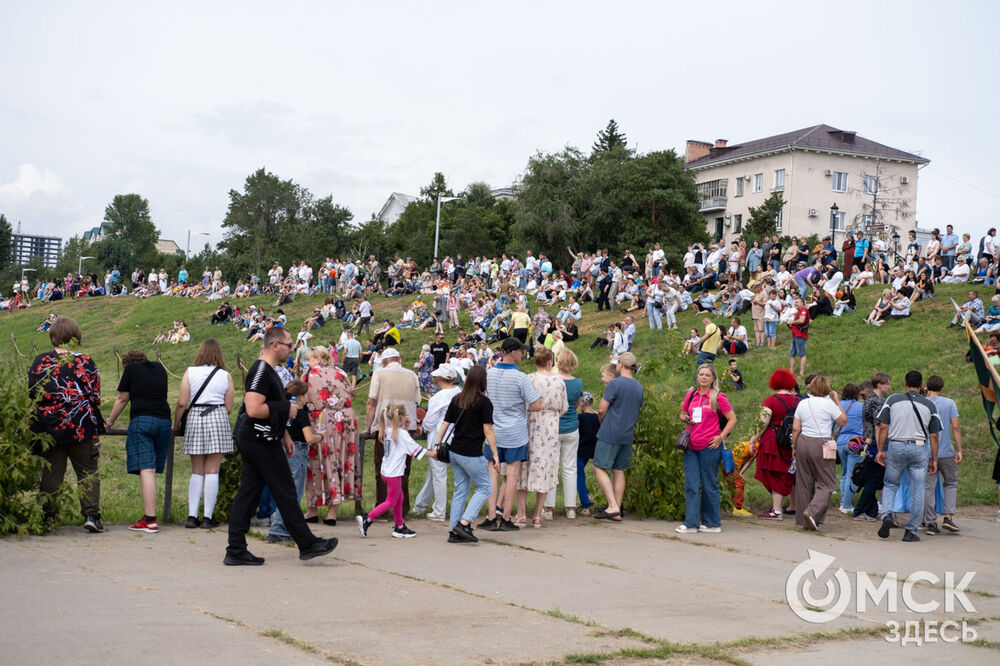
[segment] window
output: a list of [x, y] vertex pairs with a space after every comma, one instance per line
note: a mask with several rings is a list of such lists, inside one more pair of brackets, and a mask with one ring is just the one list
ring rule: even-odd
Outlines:
[[742, 214], [735, 214], [734, 217], [734, 233], [738, 234], [742, 232]]
[[785, 169], [779, 169], [774, 172], [774, 190], [783, 190], [785, 185]]
[[878, 193], [879, 188], [879, 181], [878, 177], [865, 175], [864, 178], [864, 193], [869, 195]]
[[753, 192], [758, 193], [763, 191], [763, 173], [754, 174]]
[[735, 182], [736, 186], [735, 197], [742, 197], [744, 189], [744, 179], [742, 176], [738, 176]]
[[697, 184], [698, 193], [701, 199], [706, 199], [713, 197], [725, 197], [727, 193], [727, 189], [728, 179], [719, 179]]
[[844, 231], [846, 222], [846, 213], [842, 211], [837, 214], [835, 219], [834, 226], [835, 230], [840, 231]]
[[775, 220], [775, 231], [780, 233], [782, 231], [783, 213], [783, 209], [778, 211]]
[[833, 172], [832, 174], [833, 192], [846, 192], [847, 188], [848, 174], [845, 172]]

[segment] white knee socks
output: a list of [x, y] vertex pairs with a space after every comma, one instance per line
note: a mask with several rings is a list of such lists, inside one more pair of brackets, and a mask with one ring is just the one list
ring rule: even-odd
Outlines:
[[188, 500], [189, 506], [188, 515], [197, 518], [199, 505], [205, 479], [204, 475], [191, 474], [189, 483]]
[[204, 505], [204, 518], [212, 518], [218, 494], [219, 484], [219, 474], [205, 474]]

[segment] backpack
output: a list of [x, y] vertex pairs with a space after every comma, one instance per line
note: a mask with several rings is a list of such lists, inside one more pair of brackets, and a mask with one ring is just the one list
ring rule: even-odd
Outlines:
[[786, 408], [786, 413], [782, 420], [780, 426], [776, 427], [776, 441], [779, 447], [792, 448], [792, 434], [794, 422], [794, 411], [799, 401], [797, 396], [791, 409], [784, 400], [777, 395], [773, 396], [778, 399]]

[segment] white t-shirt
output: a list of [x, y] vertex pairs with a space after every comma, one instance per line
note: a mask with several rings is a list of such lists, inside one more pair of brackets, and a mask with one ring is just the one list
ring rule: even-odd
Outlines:
[[827, 438], [831, 437], [835, 419], [841, 415], [842, 411], [829, 397], [810, 397], [800, 402], [795, 411], [794, 416], [801, 421], [801, 433], [806, 436], [820, 438]]
[[728, 335], [738, 339], [742, 338], [742, 342], [746, 342], [747, 331], [744, 326], [740, 325], [739, 327], [730, 327], [728, 331]]
[[452, 399], [461, 392], [461, 388], [457, 387], [454, 387], [440, 391], [432, 396], [428, 402], [427, 410], [422, 423], [424, 429], [427, 433], [427, 440], [428, 448], [433, 447], [437, 442], [437, 437], [440, 425]]
[[412, 456], [418, 460], [424, 457], [426, 450], [417, 443], [413, 439], [406, 430], [399, 428], [397, 435], [398, 441], [393, 439], [391, 428], [387, 428], [384, 437], [384, 444], [385, 452], [380, 471], [382, 475], [389, 478], [402, 477], [404, 473], [407, 456]]
[[826, 293], [832, 297], [835, 297], [837, 290], [843, 281], [843, 272], [837, 271], [824, 283], [823, 288]]
[[[652, 255], [653, 261], [658, 263], [662, 261], [665, 255], [664, 250], [660, 249], [654, 249]], [[693, 261], [693, 255], [692, 258]]]
[[[224, 405], [229, 383], [229, 372], [219, 369], [214, 375], [211, 382], [200, 395], [198, 399], [198, 405]], [[215, 366], [204, 365], [202, 366], [190, 366], [187, 371], [190, 392], [189, 397], [189, 404], [198, 392]]]

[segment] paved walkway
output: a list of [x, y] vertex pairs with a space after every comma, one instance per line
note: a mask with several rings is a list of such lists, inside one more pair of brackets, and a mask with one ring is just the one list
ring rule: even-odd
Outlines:
[[[918, 544], [878, 541], [872, 524], [859, 524], [833, 514], [823, 534], [800, 532], [787, 521], [776, 525], [754, 520], [726, 520], [723, 534], [675, 535], [673, 522], [629, 521], [614, 526], [589, 519], [557, 521], [518, 533], [482, 533], [484, 542], [476, 546], [445, 544], [446, 526], [421, 520], [409, 522], [420, 535], [410, 540], [391, 539], [389, 525], [377, 522], [365, 540], [350, 523], [318, 531], [342, 539], [333, 556], [301, 564], [295, 549], [251, 540], [251, 550], [268, 559], [265, 567], [222, 567], [226, 533], [169, 526], [153, 536], [114, 526], [102, 536], [64, 527], [55, 537], [0, 540], [0, 653], [9, 664], [274, 663], [453, 664], [558, 662], [573, 654], [617, 653], [624, 648], [658, 650], [661, 658], [681, 644], [680, 661], [710, 662], [713, 654], [691, 648], [750, 638], [748, 645], [724, 646], [723, 654], [752, 663], [792, 663], [811, 657], [854, 663], [882, 657], [890, 662], [939, 663], [943, 660], [996, 664], [1000, 656], [1000, 524], [985, 506], [977, 517], [963, 516], [961, 536], [926, 537]], [[810, 624], [794, 616], [785, 600], [785, 580], [810, 549], [837, 557], [835, 567], [874, 574], [898, 571], [901, 579], [914, 570], [976, 572], [969, 598], [976, 612], [888, 613], [885, 602], [860, 614], [851, 606], [840, 618], [827, 624]], [[885, 621], [915, 619], [980, 619], [977, 630], [986, 647], [937, 644], [903, 648], [883, 640]], [[920, 600], [943, 597], [942, 590], [923, 585], [915, 595]], [[836, 633], [852, 627], [870, 632], [857, 637]], [[619, 655], [613, 663], [630, 663], [636, 658]], [[806, 637], [818, 631], [829, 637]]]

